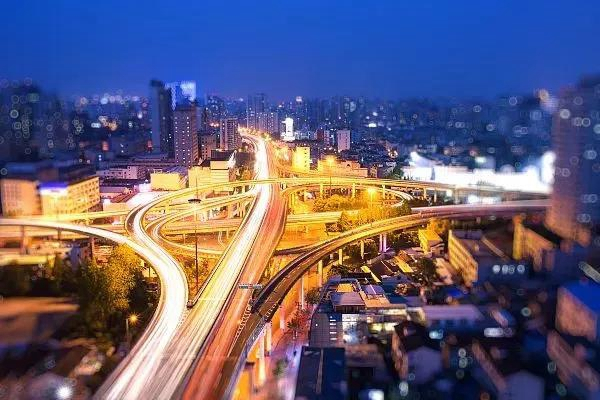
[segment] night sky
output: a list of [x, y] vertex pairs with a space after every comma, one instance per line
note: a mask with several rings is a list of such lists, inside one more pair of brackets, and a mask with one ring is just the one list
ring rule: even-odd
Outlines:
[[12, 79], [32, 78], [44, 87], [66, 95], [113, 92], [120, 88], [127, 94], [148, 94], [148, 80], [154, 77], [165, 81], [196, 79], [201, 93], [216, 93], [226, 96], [246, 96], [249, 92], [264, 91], [274, 100], [297, 96], [361, 95], [393, 99], [412, 96], [488, 97], [503, 93], [527, 92], [540, 87], [555, 89], [575, 82], [580, 75], [600, 71], [600, 1], [513, 0], [471, 1], [346, 0], [252, 1], [199, 0], [162, 2], [114, 0], [90, 1], [15, 1], [9, 3], [5, 0], [0, 15], [0, 77]]

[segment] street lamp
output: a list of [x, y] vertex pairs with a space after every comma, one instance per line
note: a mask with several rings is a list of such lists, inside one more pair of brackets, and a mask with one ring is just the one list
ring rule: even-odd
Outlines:
[[332, 168], [335, 160], [333, 156], [329, 156], [325, 158], [328, 166], [329, 176], [329, 196], [331, 196], [332, 192]]
[[130, 324], [134, 325], [136, 324], [138, 320], [138, 316], [135, 314], [131, 314], [131, 315], [127, 317], [125, 321], [126, 323], [126, 337], [128, 345], [131, 346], [130, 326]]
[[[376, 191], [376, 189], [372, 187], [368, 187], [367, 190], [367, 192], [369, 196], [369, 209], [372, 216], [373, 212], [373, 210], [372, 212], [373, 206], [373, 197]], [[373, 222], [373, 218], [371, 218], [371, 226]]]
[[[199, 271], [198, 254], [198, 250], [197, 227], [197, 218], [198, 220], [197, 211], [196, 207], [194, 214], [194, 229], [195, 251], [195, 281], [196, 291], [198, 291], [199, 285]], [[196, 197], [188, 200], [189, 204], [197, 205], [201, 203], [200, 198]]]

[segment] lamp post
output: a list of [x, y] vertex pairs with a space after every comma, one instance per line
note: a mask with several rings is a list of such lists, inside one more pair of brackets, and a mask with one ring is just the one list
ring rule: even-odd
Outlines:
[[[367, 188], [367, 190], [369, 197], [369, 210], [371, 214], [371, 217], [373, 214], [373, 210], [372, 212], [373, 206], [373, 197], [374, 195], [376, 190], [372, 187]], [[375, 218], [371, 218], [371, 226], [373, 223], [373, 219]]]
[[[194, 229], [195, 251], [195, 281], [196, 291], [198, 291], [199, 283], [199, 271], [198, 254], [198, 250], [197, 227], [197, 218], [198, 220], [197, 212], [194, 212]], [[197, 197], [188, 200], [189, 204], [197, 205], [201, 203], [201, 200]]]
[[327, 165], [328, 163], [329, 181], [329, 197], [331, 197], [332, 193], [332, 169], [334, 161], [334, 160], [333, 156], [328, 156], [326, 159]]
[[135, 314], [131, 314], [131, 315], [127, 317], [125, 321], [126, 325], [126, 337], [127, 343], [130, 348], [131, 344], [130, 325], [130, 324], [134, 325], [138, 320], [138, 316]]

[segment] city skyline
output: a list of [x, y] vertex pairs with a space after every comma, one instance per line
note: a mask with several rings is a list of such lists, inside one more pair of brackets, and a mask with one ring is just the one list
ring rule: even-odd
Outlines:
[[[600, 56], [592, 50], [594, 37], [600, 36], [600, 27], [592, 21], [600, 6], [596, 2], [578, 1], [580, 12], [564, 18], [562, 1], [518, 3], [517, 12], [512, 1], [486, 8], [467, 3], [449, 5], [432, 3], [408, 6], [386, 2], [367, 7], [345, 7], [337, 1], [324, 4], [311, 2], [293, 6], [271, 2], [250, 5], [241, 3], [226, 8], [215, 5], [188, 5], [184, 8], [161, 5], [142, 7], [107, 2], [91, 9], [80, 5], [50, 4], [31, 7], [26, 3], [17, 5], [0, 25], [6, 37], [20, 31], [20, 40], [4, 41], [0, 50], [14, 57], [0, 69], [0, 76], [13, 80], [27, 76], [44, 86], [69, 96], [122, 91], [147, 95], [147, 82], [155, 78], [166, 81], [192, 79], [198, 81], [198, 93], [218, 93], [231, 98], [245, 97], [248, 93], [265, 92], [275, 101], [295, 96], [318, 97], [341, 95], [389, 98], [420, 97], [488, 97], [508, 92], [515, 93], [544, 88], [554, 91], [573, 82], [582, 74], [594, 73], [589, 68], [600, 63]], [[190, 50], [186, 57], [177, 57], [180, 53]], [[153, 26], [165, 27], [158, 32]]]

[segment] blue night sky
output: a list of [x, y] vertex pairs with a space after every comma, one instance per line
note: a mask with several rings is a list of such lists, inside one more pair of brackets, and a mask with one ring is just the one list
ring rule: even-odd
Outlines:
[[12, 79], [32, 78], [44, 87], [66, 95], [111, 92], [121, 89], [130, 94], [146, 94], [150, 78], [165, 80], [196, 79], [201, 93], [216, 93], [226, 96], [246, 96], [249, 92], [264, 91], [274, 100], [296, 96], [362, 95], [392, 99], [411, 96], [492, 96], [502, 93], [527, 92], [540, 87], [555, 89], [575, 82], [581, 74], [600, 72], [600, 1], [511, 0], [383, 1], [323, 0], [281, 1], [134, 1], [116, 0], [88, 1], [44, 0], [5, 1], [0, 17], [0, 77]]

